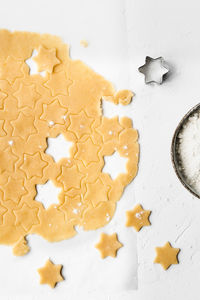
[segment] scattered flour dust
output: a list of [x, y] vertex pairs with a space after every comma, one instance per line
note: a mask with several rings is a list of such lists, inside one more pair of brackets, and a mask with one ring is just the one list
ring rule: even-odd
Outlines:
[[187, 182], [196, 192], [200, 194], [200, 112], [199, 112], [190, 117], [187, 122], [184, 126], [178, 137], [180, 142], [178, 150], [179, 155], [181, 164], [181, 167], [184, 175]]
[[143, 212], [139, 212], [138, 214], [137, 212], [135, 216], [137, 217], [135, 218], [142, 219], [142, 216]]

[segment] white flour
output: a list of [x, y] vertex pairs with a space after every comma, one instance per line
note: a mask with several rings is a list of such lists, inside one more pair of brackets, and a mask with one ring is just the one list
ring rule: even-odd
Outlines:
[[189, 118], [187, 123], [184, 125], [183, 129], [179, 135], [180, 142], [179, 149], [179, 153], [181, 161], [183, 171], [186, 179], [189, 185], [192, 186], [195, 191], [200, 194], [200, 113], [195, 113], [194, 115]]

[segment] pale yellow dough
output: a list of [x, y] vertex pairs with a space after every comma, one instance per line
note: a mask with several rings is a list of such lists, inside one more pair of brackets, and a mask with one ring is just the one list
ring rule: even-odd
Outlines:
[[165, 270], [166, 270], [173, 264], [178, 264], [178, 255], [180, 251], [180, 249], [178, 248], [173, 248], [169, 242], [168, 242], [162, 247], [156, 247], [156, 257], [154, 261], [154, 263], [156, 263], [161, 264], [164, 269]]
[[101, 256], [103, 259], [109, 256], [114, 257], [112, 258], [116, 257], [118, 250], [123, 246], [119, 241], [116, 233], [114, 233], [110, 235], [103, 233], [101, 233], [100, 240], [95, 246], [100, 252]]
[[[138, 133], [132, 126], [131, 120], [125, 117], [120, 119], [116, 118], [109, 119], [102, 116], [101, 105], [102, 98], [117, 103], [128, 104], [134, 94], [126, 90], [116, 92], [111, 84], [80, 61], [70, 59], [68, 48], [58, 37], [33, 33], [17, 32], [12, 33], [1, 29], [0, 34], [0, 180], [0, 243], [14, 246], [13, 253], [17, 255], [24, 255], [29, 250], [25, 237], [29, 234], [38, 234], [49, 241], [58, 241], [72, 237], [77, 233], [74, 226], [80, 226], [87, 230], [93, 230], [106, 225], [113, 216], [116, 207], [116, 203], [120, 198], [126, 185], [131, 182], [137, 173], [139, 148], [137, 141]], [[52, 157], [45, 153], [48, 137], [54, 138], [62, 133], [66, 140], [73, 142], [69, 158], [64, 158], [56, 163]], [[45, 184], [50, 179], [56, 186], [61, 188], [58, 205], [52, 205], [47, 209], [39, 202], [35, 200], [37, 184]], [[121, 156], [128, 158], [127, 166], [127, 173], [121, 174], [113, 181], [109, 175], [102, 172], [104, 164], [104, 156], [113, 154], [117, 150]], [[31, 75], [26, 60], [30, 58], [34, 49], [38, 50], [38, 55], [34, 59], [38, 66], [38, 71], [45, 71], [45, 78], [39, 74]], [[115, 134], [109, 135], [110, 129]]]
[[40, 284], [46, 284], [50, 285], [51, 288], [54, 288], [58, 282], [60, 282], [64, 280], [64, 279], [61, 273], [62, 269], [62, 265], [56, 265], [53, 263], [48, 259], [46, 262], [44, 267], [38, 269], [38, 272], [40, 276]]
[[134, 210], [128, 211], [126, 213], [127, 220], [126, 225], [128, 227], [134, 227], [137, 232], [144, 226], [150, 226], [151, 224], [149, 220], [149, 217], [151, 213], [152, 212], [148, 210], [144, 210], [142, 206], [139, 204], [138, 204], [132, 209]]

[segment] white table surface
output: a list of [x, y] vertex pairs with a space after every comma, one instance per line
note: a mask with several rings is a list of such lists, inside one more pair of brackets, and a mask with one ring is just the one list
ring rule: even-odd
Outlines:
[[[128, 188], [122, 200], [131, 201], [131, 205], [138, 203], [143, 204], [144, 208], [152, 210], [151, 221], [153, 226], [142, 229], [138, 234], [131, 232], [131, 237], [135, 244], [137, 237], [138, 273], [138, 286], [136, 290], [129, 290], [112, 295], [106, 292], [93, 293], [89, 291], [82, 295], [80, 287], [74, 284], [63, 289], [61, 284], [55, 290], [51, 290], [47, 287], [38, 285], [38, 279], [32, 271], [43, 264], [47, 256], [56, 254], [57, 263], [61, 263], [64, 256], [63, 249], [59, 244], [47, 246], [47, 242], [38, 237], [30, 237], [30, 245], [32, 249], [29, 258], [17, 258], [12, 256], [11, 249], [0, 245], [0, 299], [7, 300], [65, 299], [76, 300], [80, 299], [105, 300], [141, 300], [145, 299], [152, 300], [199, 299], [200, 265], [200, 200], [192, 196], [182, 187], [173, 170], [170, 157], [170, 149], [173, 133], [179, 121], [188, 110], [199, 102], [200, 82], [199, 60], [200, 46], [200, 36], [199, 32], [200, 24], [199, 12], [200, 6], [198, 0], [170, 0], [166, 1], [156, 0], [147, 1], [143, 0], [98, 0], [16, 1], [7, 0], [6, 2], [0, 0], [0, 28], [5, 28], [13, 30], [21, 30], [55, 34], [61, 36], [65, 42], [71, 44], [71, 58], [79, 58], [105, 77], [113, 82], [117, 89], [124, 88], [130, 88], [137, 94], [130, 107], [116, 110], [121, 115], [127, 115], [133, 118], [135, 128], [139, 130], [140, 135], [141, 155], [138, 175], [134, 182]], [[171, 73], [167, 81], [160, 86], [145, 85], [143, 76], [136, 70], [143, 64], [146, 55], [154, 57], [163, 56], [170, 66]], [[154, 265], [155, 251], [155, 246], [162, 246], [166, 241], [170, 241], [174, 247], [182, 248], [179, 256], [180, 264], [171, 267], [168, 271], [164, 271], [160, 265]], [[80, 39], [85, 39], [89, 41], [89, 47], [85, 49], [80, 46]], [[133, 261], [137, 259], [135, 251], [133, 251]], [[135, 195], [130, 199], [133, 189]], [[48, 246], [49, 252], [45, 252]], [[68, 246], [70, 241], [66, 241]]]

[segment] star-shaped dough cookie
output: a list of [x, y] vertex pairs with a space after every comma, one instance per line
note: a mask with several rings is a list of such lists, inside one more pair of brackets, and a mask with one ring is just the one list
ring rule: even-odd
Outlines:
[[50, 74], [50, 79], [43, 85], [50, 89], [52, 96], [61, 95], [68, 95], [68, 89], [71, 84], [72, 84], [72, 80], [71, 80], [67, 78], [66, 79], [66, 75], [64, 71], [60, 71], [62, 72], [54, 73]]
[[54, 100], [54, 101], [47, 105], [48, 104], [43, 104], [43, 112], [41, 116], [41, 119], [43, 119], [49, 122], [57, 123], [60, 124], [64, 124], [65, 122], [64, 118], [62, 118], [66, 115], [67, 109], [63, 107], [62, 107], [58, 99]]
[[157, 255], [154, 261], [154, 263], [158, 263], [161, 264], [164, 269], [165, 270], [166, 270], [173, 264], [178, 264], [178, 260], [177, 257], [180, 250], [179, 248], [173, 248], [169, 242], [168, 242], [162, 247], [156, 247], [156, 253]]
[[75, 156], [75, 157], [83, 162], [85, 166], [92, 162], [97, 162], [100, 160], [98, 154], [100, 147], [96, 145], [92, 142], [91, 138], [90, 137], [84, 142], [77, 143], [77, 146], [78, 150]]
[[142, 206], [139, 204], [135, 206], [133, 210], [129, 211], [126, 212], [127, 219], [126, 226], [128, 227], [132, 226], [134, 227], [136, 231], [138, 231], [144, 226], [150, 226], [151, 224], [149, 220], [149, 217], [151, 213], [152, 212], [148, 210], [144, 210]]
[[60, 60], [56, 57], [56, 50], [55, 48], [49, 49], [47, 49], [42, 46], [40, 46], [38, 53], [38, 55], [32, 59], [37, 63], [38, 71], [38, 72], [47, 71], [50, 73], [52, 73], [54, 66], [60, 64]]
[[9, 177], [7, 183], [4, 185], [3, 186], [4, 200], [6, 201], [11, 200], [15, 202], [15, 203], [19, 203], [19, 202], [23, 195], [24, 195], [28, 193], [25, 188], [24, 185], [24, 180], [22, 179], [16, 179], [12, 177]]
[[60, 209], [63, 213], [64, 211], [66, 221], [70, 219], [73, 220], [77, 221], [79, 222], [82, 217], [84, 210], [88, 207], [81, 202], [81, 197], [82, 196], [78, 195], [74, 197], [65, 197], [65, 202], [61, 205], [59, 207], [59, 211]]
[[86, 134], [90, 134], [91, 132], [91, 125], [93, 122], [94, 121], [93, 118], [87, 116], [85, 112], [83, 111], [82, 111], [78, 114], [72, 114], [69, 116], [70, 120], [70, 125], [68, 129], [76, 134], [79, 139], [84, 135]]
[[28, 106], [29, 108], [33, 108], [36, 102], [40, 96], [36, 91], [35, 85], [34, 84], [30, 85], [26, 85], [23, 83], [21, 83], [18, 91], [14, 93], [14, 95], [17, 99], [18, 100], [18, 104], [19, 108], [20, 108]]
[[123, 128], [119, 123], [118, 117], [108, 118], [103, 116], [101, 125], [96, 129], [101, 135], [102, 133], [103, 141], [106, 142], [112, 140], [117, 140], [120, 132], [124, 129]]
[[40, 177], [44, 176], [43, 175], [43, 170], [47, 165], [48, 163], [44, 161], [41, 157], [41, 154], [38, 152], [33, 155], [25, 154], [24, 155], [24, 160], [20, 168], [21, 169], [23, 170], [27, 177], [29, 179], [35, 176]]
[[51, 286], [53, 288], [55, 287], [57, 283], [63, 281], [64, 279], [61, 273], [62, 267], [62, 265], [56, 265], [54, 264], [48, 259], [44, 267], [38, 269], [38, 272], [40, 276], [40, 284], [47, 284]]
[[108, 201], [108, 193], [110, 188], [106, 185], [103, 184], [100, 179], [98, 179], [93, 183], [86, 183], [87, 191], [84, 197], [84, 199], [87, 203], [87, 201], [91, 201], [93, 206], [96, 207], [100, 202], [104, 202]]
[[72, 187], [78, 189], [81, 187], [81, 181], [84, 176], [83, 174], [79, 172], [77, 167], [74, 165], [71, 167], [61, 166], [61, 172], [59, 176], [57, 177], [57, 181], [61, 183], [66, 191]]
[[25, 231], [29, 231], [33, 225], [35, 225], [39, 224], [38, 213], [38, 208], [29, 207], [25, 202], [22, 207], [20, 209], [14, 210], [13, 211], [13, 212], [16, 217], [16, 225], [21, 225]]
[[23, 74], [21, 70], [23, 62], [22, 60], [19, 60], [11, 56], [8, 56], [4, 63], [3, 62], [0, 66], [0, 79], [4, 79], [8, 80], [8, 82], [12, 84], [16, 79], [23, 76]]
[[118, 240], [117, 234], [115, 233], [111, 234], [113, 235], [108, 235], [104, 233], [101, 233], [100, 242], [94, 246], [100, 251], [101, 255], [101, 258], [104, 258], [108, 256], [115, 257], [116, 257], [117, 253], [117, 252], [123, 245]]
[[20, 112], [17, 119], [13, 121], [11, 121], [11, 126], [12, 124], [13, 130], [12, 135], [17, 137], [19, 136], [23, 139], [27, 140], [28, 137], [32, 134], [36, 133], [36, 129], [34, 126], [34, 117], [32, 116], [28, 116], [21, 112]]

